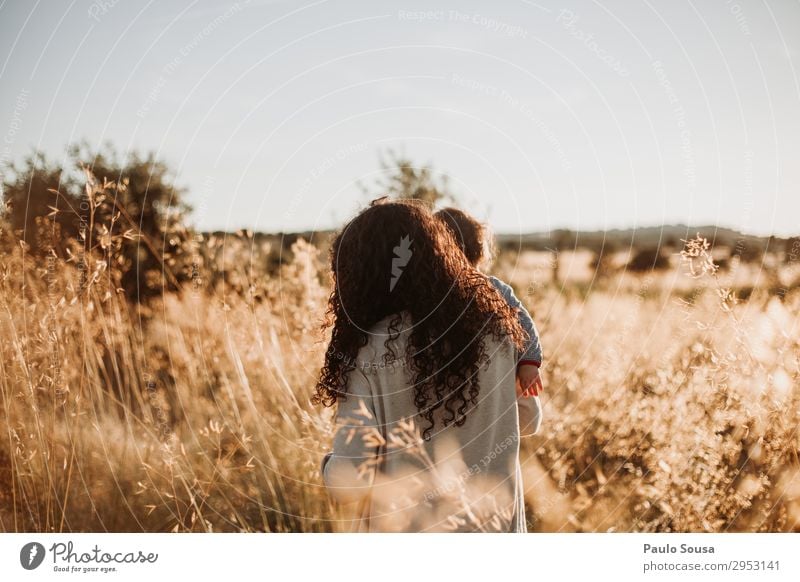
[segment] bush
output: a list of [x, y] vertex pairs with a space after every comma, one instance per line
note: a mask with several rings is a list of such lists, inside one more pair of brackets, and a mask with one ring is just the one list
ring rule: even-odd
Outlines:
[[191, 276], [187, 252], [190, 234], [184, 223], [190, 208], [183, 200], [184, 192], [170, 184], [167, 166], [150, 155], [143, 157], [135, 153], [122, 162], [113, 150], [92, 154], [84, 144], [69, 147], [68, 167], [60, 167], [47, 161], [42, 153], [34, 153], [12, 170], [11, 178], [4, 183], [5, 222], [29, 246], [32, 254], [43, 255], [53, 252], [59, 258], [66, 258], [82, 269], [81, 257], [98, 248], [105, 254], [109, 269], [116, 277], [114, 283], [137, 303], [160, 295], [165, 290], [177, 290], [180, 280]]
[[663, 253], [660, 247], [648, 247], [637, 251], [627, 265], [627, 269], [634, 272], [643, 272], [657, 270], [664, 270], [669, 268], [670, 264], [669, 258]]

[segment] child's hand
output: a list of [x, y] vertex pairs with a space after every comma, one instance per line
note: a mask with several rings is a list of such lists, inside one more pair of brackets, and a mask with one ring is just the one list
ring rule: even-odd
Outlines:
[[522, 365], [517, 370], [517, 393], [518, 397], [523, 396], [527, 397], [538, 396], [543, 389], [540, 372], [538, 367], [534, 365]]

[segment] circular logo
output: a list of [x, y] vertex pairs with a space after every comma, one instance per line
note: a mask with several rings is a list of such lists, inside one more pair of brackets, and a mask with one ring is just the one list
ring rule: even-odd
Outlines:
[[41, 565], [45, 557], [45, 549], [43, 545], [37, 542], [30, 542], [23, 546], [20, 552], [20, 562], [23, 568], [27, 570], [32, 570]]

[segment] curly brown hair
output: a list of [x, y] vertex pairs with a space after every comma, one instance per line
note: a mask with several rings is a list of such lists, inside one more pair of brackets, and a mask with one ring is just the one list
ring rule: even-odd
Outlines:
[[[460, 250], [447, 227], [422, 204], [409, 201], [387, 201], [383, 199], [356, 215], [334, 238], [330, 255], [333, 285], [323, 329], [332, 328], [330, 342], [312, 401], [330, 407], [340, 398], [346, 399], [348, 374], [356, 367], [359, 349], [367, 345], [371, 329], [381, 320], [390, 317], [388, 338], [384, 341], [386, 363], [397, 358], [391, 345], [399, 335], [404, 312], [410, 315], [412, 326], [403, 358], [412, 377], [415, 404], [421, 417], [428, 423], [422, 434], [428, 440], [435, 425], [434, 412], [443, 407], [445, 425], [461, 426], [479, 394], [478, 371], [488, 358], [484, 343], [487, 332], [499, 340], [507, 337], [519, 349], [523, 344], [525, 335], [514, 312], [486, 277], [474, 268]], [[398, 275], [396, 260], [404, 254], [407, 262]]]
[[487, 255], [486, 227], [470, 215], [454, 207], [446, 207], [435, 213], [435, 217], [440, 220], [448, 227], [460, 248], [473, 266], [478, 266]]

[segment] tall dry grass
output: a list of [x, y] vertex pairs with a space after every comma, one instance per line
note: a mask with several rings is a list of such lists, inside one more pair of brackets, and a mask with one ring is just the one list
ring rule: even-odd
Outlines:
[[[268, 249], [255, 248], [247, 235], [191, 242], [198, 257], [190, 284], [147, 307], [134, 307], [115, 286], [108, 255], [114, 252], [112, 241], [93, 250], [79, 263], [35, 255], [4, 231], [0, 267], [0, 527], [4, 531], [328, 531], [341, 529], [343, 514], [326, 498], [317, 467], [331, 436], [331, 411], [312, 408], [309, 399], [324, 348], [317, 331], [327, 292], [325, 271], [316, 248], [300, 241], [278, 273], [268, 274], [259, 266]], [[517, 285], [536, 317], [546, 351], [545, 419], [542, 434], [522, 449], [530, 529], [570, 531], [783, 531], [800, 529], [800, 379], [800, 293], [793, 291], [778, 299], [756, 290], [747, 302], [735, 302], [719, 275], [706, 269], [688, 293], [674, 290], [675, 273], [614, 279], [581, 291], [550, 284], [531, 286], [528, 273], [500, 268]]]
[[630, 278], [619, 277], [597, 291], [544, 287], [531, 298], [548, 353], [546, 421], [527, 462], [526, 488], [537, 519], [533, 526], [546, 531], [797, 531], [800, 527], [800, 340], [800, 294], [795, 284], [779, 297], [770, 290], [757, 290], [742, 303], [726, 284], [737, 277], [736, 273], [719, 274], [700, 239], [688, 243], [680, 276], [694, 280], [689, 294], [673, 273]]
[[[328, 436], [330, 414], [312, 409], [307, 400], [324, 347], [315, 340], [314, 323], [325, 295], [318, 276], [317, 249], [302, 243], [295, 246], [293, 262], [283, 267], [278, 278], [264, 279], [239, 291], [242, 281], [252, 277], [247, 266], [248, 239], [225, 240], [227, 254], [216, 267], [226, 270], [226, 281], [210, 294], [199, 277], [180, 294], [169, 294], [156, 304], [136, 311], [105, 275], [102, 259], [86, 259], [88, 273], [55, 259], [38, 260], [16, 244], [3, 256], [0, 298], [0, 406], [0, 529], [7, 531], [299, 531], [332, 530], [335, 513], [319, 484], [318, 461]], [[89, 281], [81, 291], [81, 279]]]

